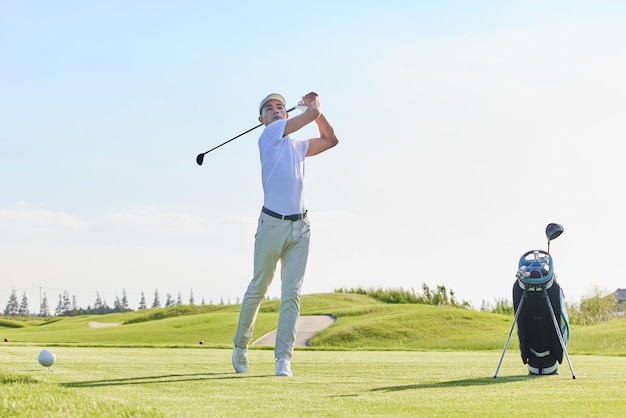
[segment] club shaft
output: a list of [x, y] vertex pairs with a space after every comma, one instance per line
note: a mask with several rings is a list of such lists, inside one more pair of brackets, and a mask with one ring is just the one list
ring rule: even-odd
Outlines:
[[[224, 145], [248, 133], [264, 125], [261, 123], [238, 135], [222, 143], [207, 151], [201, 154], [207, 154]], [[287, 114], [288, 113], [294, 110], [296, 108], [294, 107], [291, 108], [287, 110]]]
[[224, 145], [244, 135], [261, 126], [263, 125], [261, 124], [260, 124], [228, 140], [203, 153], [203, 154], [207, 154]]

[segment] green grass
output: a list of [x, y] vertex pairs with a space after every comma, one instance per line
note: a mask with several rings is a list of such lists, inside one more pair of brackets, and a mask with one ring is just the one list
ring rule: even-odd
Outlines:
[[[517, 351], [516, 335], [512, 339], [497, 380], [493, 378], [513, 316], [426, 305], [388, 305], [363, 295], [333, 293], [303, 296], [302, 315], [333, 314], [338, 321], [315, 337], [310, 348], [297, 348], [292, 366], [294, 378], [275, 378], [271, 349], [250, 349], [250, 373], [237, 376], [230, 365], [232, 337], [238, 314], [238, 306], [179, 307], [118, 314], [55, 318], [50, 321], [0, 320], [0, 339], [8, 337], [9, 343], [0, 343], [0, 417], [115, 416], [139, 417], [244, 416], [626, 416], [622, 392], [626, 382], [626, 320], [616, 320], [592, 326], [573, 326], [568, 349], [577, 378], [572, 379], [565, 359], [559, 376], [529, 377]], [[254, 333], [258, 337], [275, 328], [279, 301], [264, 302]], [[57, 361], [50, 371], [37, 363], [37, 353], [46, 346], [57, 355]], [[108, 328], [90, 328], [90, 321], [125, 324]]]
[[[502, 349], [513, 320], [513, 316], [429, 305], [385, 304], [365, 295], [330, 293], [302, 297], [302, 315], [331, 314], [337, 318], [337, 322], [311, 340], [311, 349], [332, 350], [394, 350], [481, 351]], [[51, 321], [0, 321], [0, 338], [8, 338], [12, 344], [85, 345], [104, 346], [193, 347], [202, 339], [207, 347], [226, 348], [231, 346], [238, 315], [239, 306], [209, 305], [208, 306], [159, 308], [125, 313], [56, 318]], [[626, 320], [616, 320], [592, 326], [572, 326], [572, 335], [568, 349], [571, 353], [626, 356]], [[276, 328], [279, 301], [266, 301], [262, 306], [255, 329], [255, 336], [259, 337]], [[92, 321], [104, 323], [124, 323], [120, 326], [107, 328], [92, 328], [87, 325]], [[517, 348], [516, 338], [511, 339], [511, 348]], [[12, 323], [19, 323], [21, 327], [15, 327]]]
[[577, 379], [571, 379], [567, 365], [562, 365], [560, 376], [528, 377], [516, 353], [508, 352], [497, 379], [492, 378], [501, 353], [494, 352], [298, 351], [293, 363], [294, 378], [273, 377], [273, 352], [266, 350], [250, 350], [250, 373], [240, 375], [234, 374], [230, 362], [231, 351], [224, 349], [56, 347], [57, 362], [49, 371], [36, 363], [38, 348], [26, 346], [2, 347], [0, 399], [0, 416], [32, 417], [47, 416], [271, 416], [533, 416], [624, 416], [626, 410], [622, 393], [625, 382], [626, 357], [572, 356]]

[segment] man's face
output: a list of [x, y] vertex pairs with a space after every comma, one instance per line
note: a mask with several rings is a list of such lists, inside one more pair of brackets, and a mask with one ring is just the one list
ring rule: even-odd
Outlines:
[[286, 119], [288, 118], [288, 114], [284, 106], [280, 101], [276, 100], [270, 100], [264, 104], [261, 115], [259, 117], [259, 121], [265, 125], [267, 125], [277, 120]]

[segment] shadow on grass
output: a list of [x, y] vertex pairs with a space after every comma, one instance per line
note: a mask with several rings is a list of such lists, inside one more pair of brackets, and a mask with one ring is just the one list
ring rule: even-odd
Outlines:
[[521, 375], [519, 376], [498, 377], [494, 378], [493, 376], [489, 377], [466, 379], [430, 383], [395, 386], [390, 386], [371, 389], [372, 392], [380, 391], [389, 392], [405, 390], [413, 390], [437, 388], [455, 387], [474, 386], [485, 386], [489, 385], [516, 382], [531, 379], [540, 378], [543, 376], [529, 375]]
[[67, 388], [86, 388], [108, 386], [134, 385], [157, 384], [185, 382], [208, 380], [225, 379], [256, 378], [267, 378], [263, 375], [256, 376], [252, 375], [243, 376], [238, 375], [233, 372], [228, 373], [206, 373], [184, 374], [173, 374], [157, 376], [150, 376], [126, 378], [71, 382], [61, 383], [60, 385]]

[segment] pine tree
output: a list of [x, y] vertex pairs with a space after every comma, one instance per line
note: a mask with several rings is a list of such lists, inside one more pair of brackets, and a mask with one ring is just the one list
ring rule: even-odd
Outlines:
[[122, 312], [122, 307], [121, 302], [118, 296], [116, 295], [114, 304], [114, 308], [113, 308], [115, 312]]
[[97, 295], [96, 300], [94, 304], [93, 309], [95, 313], [102, 313], [102, 312], [104, 305], [101, 298], [99, 294], [99, 292], [96, 292]]
[[174, 305], [174, 301], [172, 297], [171, 293], [168, 292], [166, 295], [166, 300], [165, 307], [173, 306]]
[[59, 301], [57, 306], [55, 310], [55, 316], [60, 316], [64, 313], [63, 310], [63, 303], [62, 294], [59, 294]]
[[161, 307], [161, 303], [159, 298], [158, 289], [155, 289], [154, 298], [152, 306], [152, 308], [157, 308]]
[[13, 288], [8, 302], [4, 311], [4, 315], [7, 316], [14, 316], [18, 314], [19, 310], [19, 304], [18, 302], [16, 290]]
[[143, 291], [141, 291], [141, 298], [140, 303], [138, 308], [139, 310], [146, 309], [146, 303], [145, 296]]
[[73, 295], [72, 298], [72, 303], [71, 310], [74, 314], [78, 314], [79, 308], [77, 304], [77, 300], [75, 295]]
[[182, 297], [181, 292], [178, 292], [178, 296], [176, 304], [177, 306], [181, 306], [182, 304]]
[[44, 291], [43, 296], [43, 297], [40, 308], [40, 316], [44, 318], [46, 318], [50, 316], [49, 306], [47, 296], [45, 292]]
[[63, 294], [63, 314], [69, 314], [71, 310], [71, 303], [70, 299], [69, 294], [67, 291], [64, 291]]
[[190, 293], [190, 297], [189, 301], [190, 305], [194, 305], [195, 303], [193, 291], [191, 288]]
[[20, 316], [27, 317], [29, 314], [28, 300], [25, 292], [24, 291], [21, 303], [19, 307], [18, 313]]
[[129, 307], [128, 299], [126, 293], [125, 289], [123, 289], [122, 297], [121, 302], [121, 308], [122, 312], [126, 312], [131, 310]]

